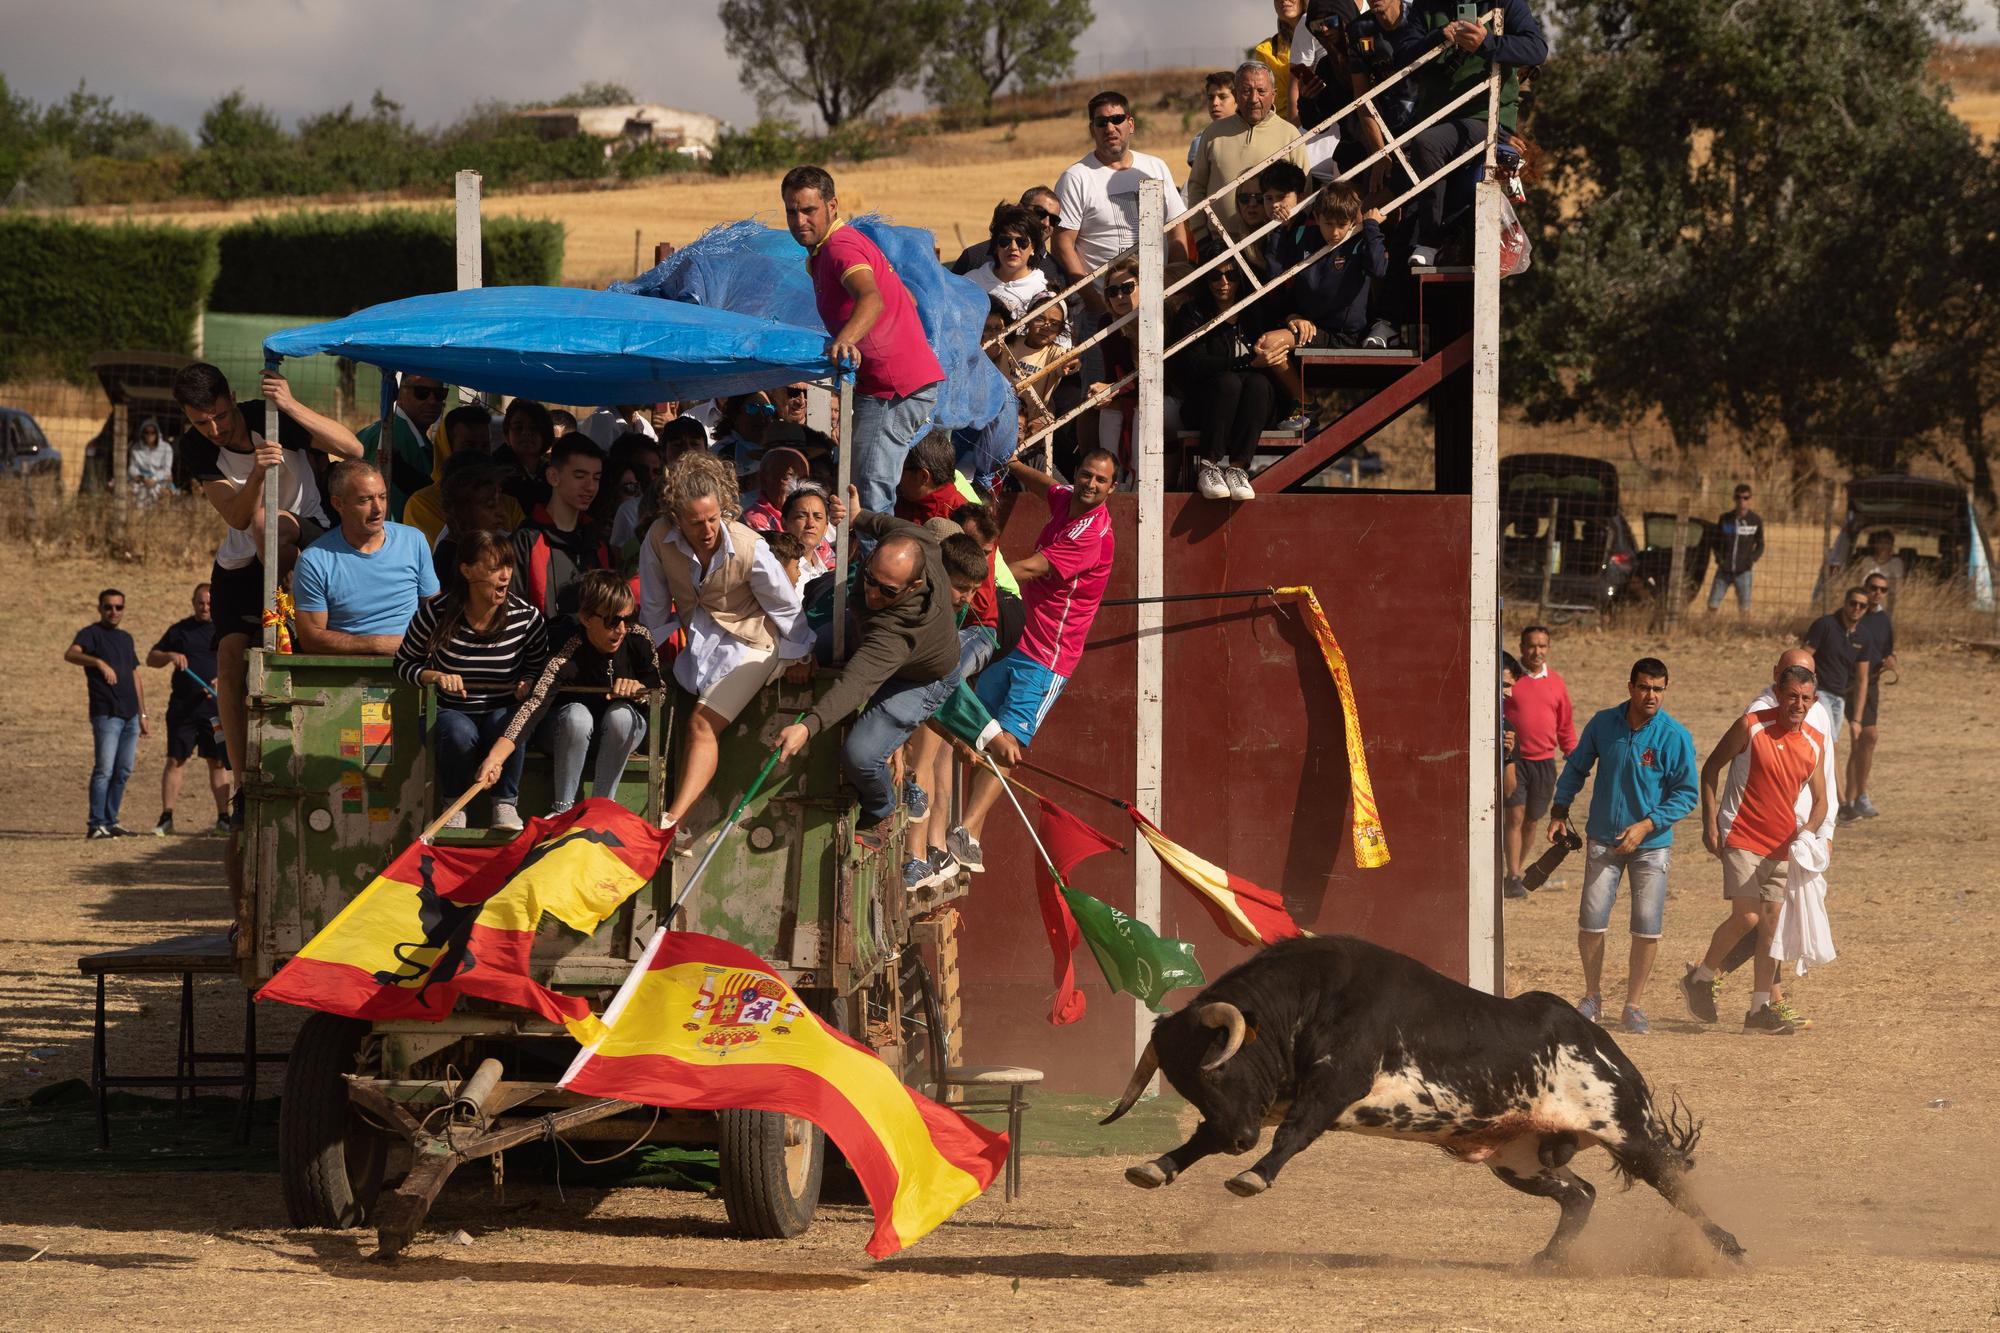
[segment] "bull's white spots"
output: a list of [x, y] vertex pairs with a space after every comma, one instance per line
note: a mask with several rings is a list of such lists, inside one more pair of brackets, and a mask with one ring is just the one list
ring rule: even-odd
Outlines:
[[1395, 1070], [1379, 1069], [1367, 1094], [1342, 1112], [1334, 1127], [1340, 1130], [1436, 1143], [1464, 1161], [1485, 1162], [1512, 1142], [1551, 1133], [1574, 1133], [1585, 1146], [1594, 1141], [1617, 1147], [1625, 1141], [1615, 1116], [1617, 1087], [1587, 1051], [1565, 1044], [1527, 1070], [1526, 1087], [1507, 1091], [1466, 1088], [1409, 1063]]

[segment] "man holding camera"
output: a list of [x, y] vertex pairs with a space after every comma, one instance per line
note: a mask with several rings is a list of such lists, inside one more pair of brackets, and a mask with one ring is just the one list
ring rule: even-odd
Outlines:
[[1625, 1033], [1644, 1034], [1650, 1027], [1640, 1006], [1662, 932], [1673, 824], [1693, 810], [1699, 789], [1692, 734], [1661, 708], [1669, 673], [1663, 661], [1649, 657], [1635, 661], [1628, 676], [1628, 703], [1601, 710], [1586, 724], [1557, 784], [1547, 833], [1551, 844], [1570, 838], [1569, 810], [1594, 764], [1597, 770], [1587, 824], [1587, 861], [1578, 924], [1585, 993], [1576, 1006], [1586, 1018], [1601, 1022], [1600, 983], [1606, 934], [1621, 875], [1630, 875], [1630, 948], [1627, 995], [1620, 1026]]
[[[1504, 69], [1497, 103], [1500, 128], [1511, 133], [1517, 127], [1518, 67], [1540, 65], [1548, 56], [1548, 42], [1525, 0], [1456, 0], [1375, 0], [1373, 10], [1386, 30], [1399, 67], [1408, 65], [1438, 45], [1447, 48], [1416, 75], [1419, 96], [1412, 119], [1419, 123], [1473, 87], [1483, 84], [1492, 65]], [[1407, 154], [1420, 181], [1431, 176], [1487, 135], [1488, 97], [1479, 92], [1407, 143]], [[1447, 176], [1440, 177], [1414, 199], [1415, 228], [1410, 268], [1435, 267], [1443, 239]], [[1492, 32], [1483, 17], [1496, 10], [1501, 15], [1501, 33]]]

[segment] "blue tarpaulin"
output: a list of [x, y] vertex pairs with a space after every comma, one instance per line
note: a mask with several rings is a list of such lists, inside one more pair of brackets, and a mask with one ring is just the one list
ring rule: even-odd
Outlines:
[[[936, 426], [983, 435], [985, 457], [1010, 455], [1017, 430], [1015, 397], [1010, 385], [980, 348], [989, 299], [975, 284], [938, 264], [929, 231], [892, 225], [873, 214], [848, 220], [880, 248], [916, 301], [927, 339], [946, 374], [932, 421]], [[694, 304], [809, 328], [821, 328], [802, 249], [789, 233], [751, 220], [716, 226], [648, 272], [613, 286], [612, 291]]]
[[440, 293], [384, 303], [331, 322], [277, 331], [263, 343], [267, 359], [333, 354], [394, 371], [427, 375], [449, 384], [563, 404], [604, 405], [700, 400], [833, 375], [834, 367], [825, 357], [826, 337], [815, 317], [802, 326], [720, 309], [619, 293], [562, 288], [511, 286]]

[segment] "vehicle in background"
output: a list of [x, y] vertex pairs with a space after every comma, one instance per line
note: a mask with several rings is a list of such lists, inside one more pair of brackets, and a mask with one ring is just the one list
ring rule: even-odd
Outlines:
[[51, 474], [60, 476], [62, 459], [60, 451], [50, 444], [44, 431], [30, 414], [19, 409], [0, 407], [0, 476], [23, 477]]
[[[1643, 514], [1643, 545], [1636, 556], [1636, 570], [1628, 588], [1634, 597], [1656, 598], [1668, 587], [1671, 577], [1674, 534], [1677, 516], [1669, 512], [1648, 511]], [[1706, 581], [1713, 556], [1717, 525], [1714, 521], [1690, 515], [1683, 562], [1682, 603], [1700, 594]]]
[[1559, 621], [1580, 612], [1600, 612], [1629, 597], [1640, 549], [1619, 507], [1619, 481], [1615, 465], [1603, 460], [1568, 454], [1534, 453], [1502, 457], [1499, 466], [1502, 590], [1510, 600], [1546, 606]]
[[1967, 600], [1980, 611], [1995, 608], [1991, 543], [1981, 527], [1968, 490], [1952, 481], [1898, 474], [1882, 474], [1848, 482], [1846, 516], [1826, 557], [1814, 598], [1817, 605], [1823, 592], [1838, 592], [1824, 587], [1829, 576], [1851, 569], [1855, 581], [1870, 567], [1870, 537], [1877, 532], [1889, 532], [1892, 552], [1902, 563], [1903, 578], [1960, 586]]

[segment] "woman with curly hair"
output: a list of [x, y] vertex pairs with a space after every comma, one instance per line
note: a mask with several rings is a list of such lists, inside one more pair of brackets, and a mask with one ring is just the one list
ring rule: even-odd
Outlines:
[[787, 662], [807, 655], [811, 638], [803, 628], [798, 590], [782, 565], [754, 531], [740, 521], [737, 478], [727, 463], [699, 450], [676, 459], [667, 470], [661, 492], [661, 512], [644, 537], [639, 557], [642, 620], [662, 643], [678, 624], [687, 639], [674, 664], [675, 681], [697, 698], [678, 786], [665, 818], [676, 827], [713, 778], [717, 766], [719, 734]]

